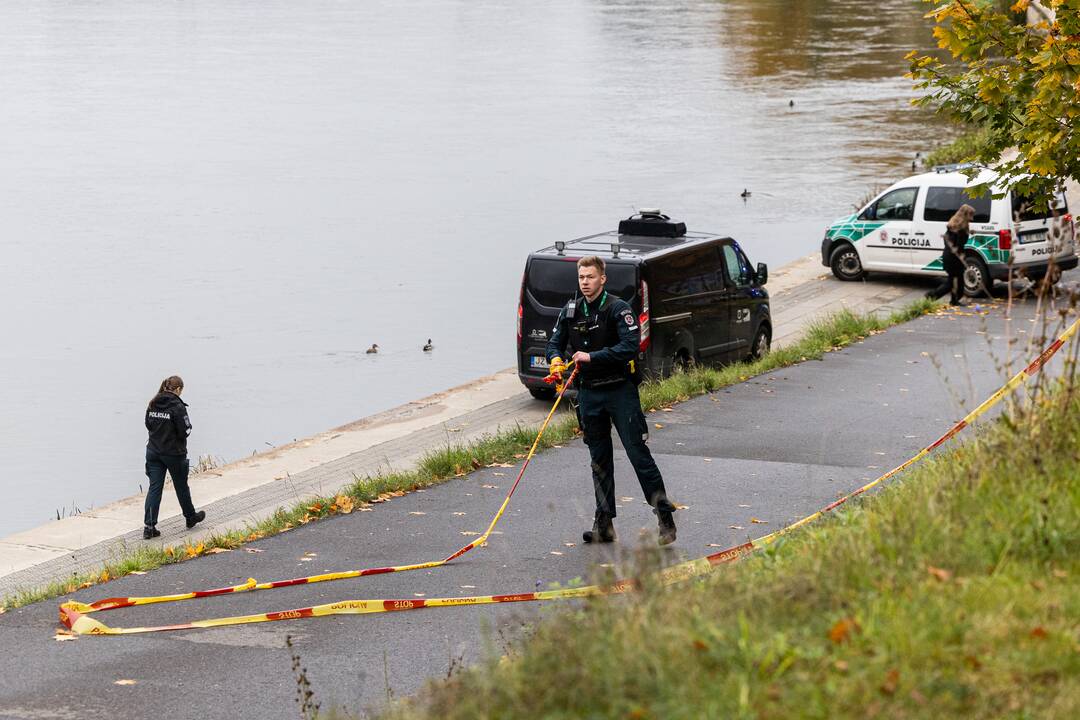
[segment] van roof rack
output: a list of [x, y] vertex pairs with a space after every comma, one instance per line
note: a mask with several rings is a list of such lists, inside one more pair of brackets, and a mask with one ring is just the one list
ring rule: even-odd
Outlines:
[[956, 172], [975, 167], [977, 167], [976, 163], [972, 162], [967, 162], [963, 163], [957, 163], [937, 165], [933, 166], [932, 170], [936, 173], [941, 174]]

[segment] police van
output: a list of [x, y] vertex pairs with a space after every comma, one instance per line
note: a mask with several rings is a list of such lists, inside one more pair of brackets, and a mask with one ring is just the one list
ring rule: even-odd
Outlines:
[[[964, 253], [964, 292], [971, 297], [989, 293], [994, 281], [1023, 275], [1035, 281], [1057, 282], [1061, 272], [1077, 266], [1074, 225], [1063, 191], [1056, 192], [1047, 210], [1036, 210], [1033, 200], [1014, 190], [995, 187], [997, 174], [985, 169], [973, 181], [960, 171], [963, 166], [953, 165], [910, 177], [892, 185], [855, 214], [839, 219], [827, 228], [821, 245], [822, 261], [840, 280], [859, 280], [869, 271], [944, 276], [941, 258], [947, 221], [965, 202], [976, 209]], [[988, 182], [992, 188], [976, 198], [969, 197], [964, 188]]]
[[551, 399], [554, 390], [542, 380], [548, 373], [546, 347], [562, 307], [571, 299], [579, 296], [576, 260], [593, 254], [604, 259], [606, 266], [606, 290], [628, 302], [639, 319], [641, 339], [635, 368], [645, 378], [659, 378], [671, 373], [674, 368], [691, 362], [715, 364], [764, 355], [770, 347], [772, 328], [766, 284], [768, 267], [760, 262], [755, 269], [738, 243], [731, 238], [705, 232], [688, 232], [683, 222], [675, 222], [657, 210], [645, 210], [619, 223], [618, 229], [558, 243], [528, 255], [522, 282], [517, 315], [517, 351], [519, 379], [537, 399]]

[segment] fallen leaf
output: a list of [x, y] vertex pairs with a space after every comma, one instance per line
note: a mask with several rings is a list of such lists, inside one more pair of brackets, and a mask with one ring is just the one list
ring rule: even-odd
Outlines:
[[691, 507], [687, 505], [678, 504], [674, 504], [677, 510], [683, 510], [688, 509]]
[[426, 515], [426, 512], [422, 511], [410, 511], [409, 514], [411, 515], [418, 516], [422, 516]]
[[620, 501], [625, 502], [632, 502], [634, 498], [630, 497], [619, 497]]
[[751, 516], [750, 520], [752, 524], [768, 524], [768, 521], [761, 520], [757, 518]]
[[133, 679], [118, 679], [112, 684], [116, 685], [127, 686], [134, 685], [138, 682]]
[[751, 506], [747, 504], [739, 504], [738, 507], [743, 508], [750, 508]]
[[480, 533], [472, 531], [460, 531], [460, 534], [464, 536], [476, 536], [480, 535]]
[[313, 559], [309, 557], [302, 557], [298, 559], [301, 561], [299, 562], [309, 562]]
[[459, 586], [463, 589], [474, 589], [477, 587], [473, 585], [461, 585], [463, 586]]
[[886, 694], [891, 695], [895, 693], [898, 687], [899, 681], [899, 671], [895, 669], [890, 669], [886, 674], [886, 678], [880, 688], [881, 691]]
[[666, 408], [661, 408], [661, 412], [672, 412], [674, 411], [670, 408], [664, 407]]
[[498, 489], [498, 486], [489, 484], [484, 484], [483, 483], [482, 488], [487, 489]]
[[743, 526], [735, 525], [731, 525], [730, 524], [729, 529], [743, 530], [744, 528]]
[[828, 636], [831, 641], [836, 644], [842, 643], [848, 640], [853, 633], [859, 630], [859, 625], [853, 618], [842, 618], [835, 623], [828, 632]]
[[69, 641], [74, 640], [78, 637], [71, 632], [64, 630], [58, 630], [54, 636], [54, 640], [58, 642]]
[[259, 553], [263, 552], [263, 550], [259, 548], [245, 548], [245, 551], [249, 553]]
[[463, 516], [467, 514], [464, 512], [454, 512], [453, 515], [458, 516]]
[[338, 511], [343, 514], [348, 514], [352, 512], [354, 508], [354, 503], [351, 497], [344, 495], [340, 495], [335, 499], [335, 503], [338, 507]]
[[[132, 575], [143, 575], [148, 574], [144, 571], [130, 571], [129, 574]], [[0, 614], [4, 613], [3, 612], [3, 608], [0, 608]]]
[[501, 477], [505, 477], [505, 473], [497, 472], [493, 472], [492, 475], [494, 476]]
[[507, 468], [513, 467], [513, 464], [509, 463], [496, 463], [492, 465], [492, 467], [496, 467]]
[[724, 547], [724, 545], [713, 543], [709, 543], [705, 546], [707, 547], [714, 548], [720, 548]]
[[703, 458], [704, 462], [712, 462], [712, 459], [710, 458]]
[[425, 593], [412, 593], [417, 597], [424, 597], [425, 595]]
[[660, 429], [661, 429], [665, 426], [663, 424], [659, 423], [654, 423], [655, 428]]
[[559, 551], [550, 551], [550, 553], [548, 554], [560, 556], [564, 554], [563, 553]]
[[373, 511], [373, 508], [369, 507], [361, 507], [360, 510], [362, 512], [369, 512]]
[[563, 543], [565, 547], [571, 548], [576, 546], [576, 544], [575, 543], [567, 542], [565, 543]]
[[948, 570], [931, 566], [927, 566], [927, 571], [938, 580], [942, 582], [948, 582], [952, 576], [952, 572]]
[[1029, 633], [1030, 637], [1037, 639], [1046, 639], [1048, 636], [1048, 632], [1041, 626], [1037, 626]]
[[231, 552], [233, 550], [226, 548], [219, 547], [215, 547], [207, 550], [205, 554], [218, 554]]

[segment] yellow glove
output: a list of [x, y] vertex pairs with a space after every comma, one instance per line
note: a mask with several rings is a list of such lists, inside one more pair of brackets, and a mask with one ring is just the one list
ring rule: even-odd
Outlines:
[[551, 360], [549, 367], [549, 371], [551, 375], [560, 375], [566, 371], [567, 367], [564, 361], [560, 357], [556, 357]]

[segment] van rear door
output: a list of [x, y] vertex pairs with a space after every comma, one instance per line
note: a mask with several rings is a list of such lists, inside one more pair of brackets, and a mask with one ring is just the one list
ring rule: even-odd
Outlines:
[[[532, 256], [527, 263], [521, 300], [521, 325], [518, 352], [518, 371], [528, 385], [539, 385], [548, 372], [546, 347], [560, 312], [568, 301], [579, 294], [577, 279], [577, 257]], [[606, 267], [607, 282], [605, 288], [610, 295], [617, 296], [630, 303], [636, 315], [641, 313], [637, 299], [638, 275], [636, 263], [608, 261]]]
[[1034, 200], [1013, 190], [1010, 194], [1014, 237], [1013, 248], [1015, 265], [1020, 266], [1029, 263], [1046, 263], [1053, 257], [1059, 260], [1074, 255], [1075, 249], [1072, 224], [1065, 219], [1068, 213], [1067, 202], [1063, 191], [1056, 192], [1046, 210], [1036, 210]]

